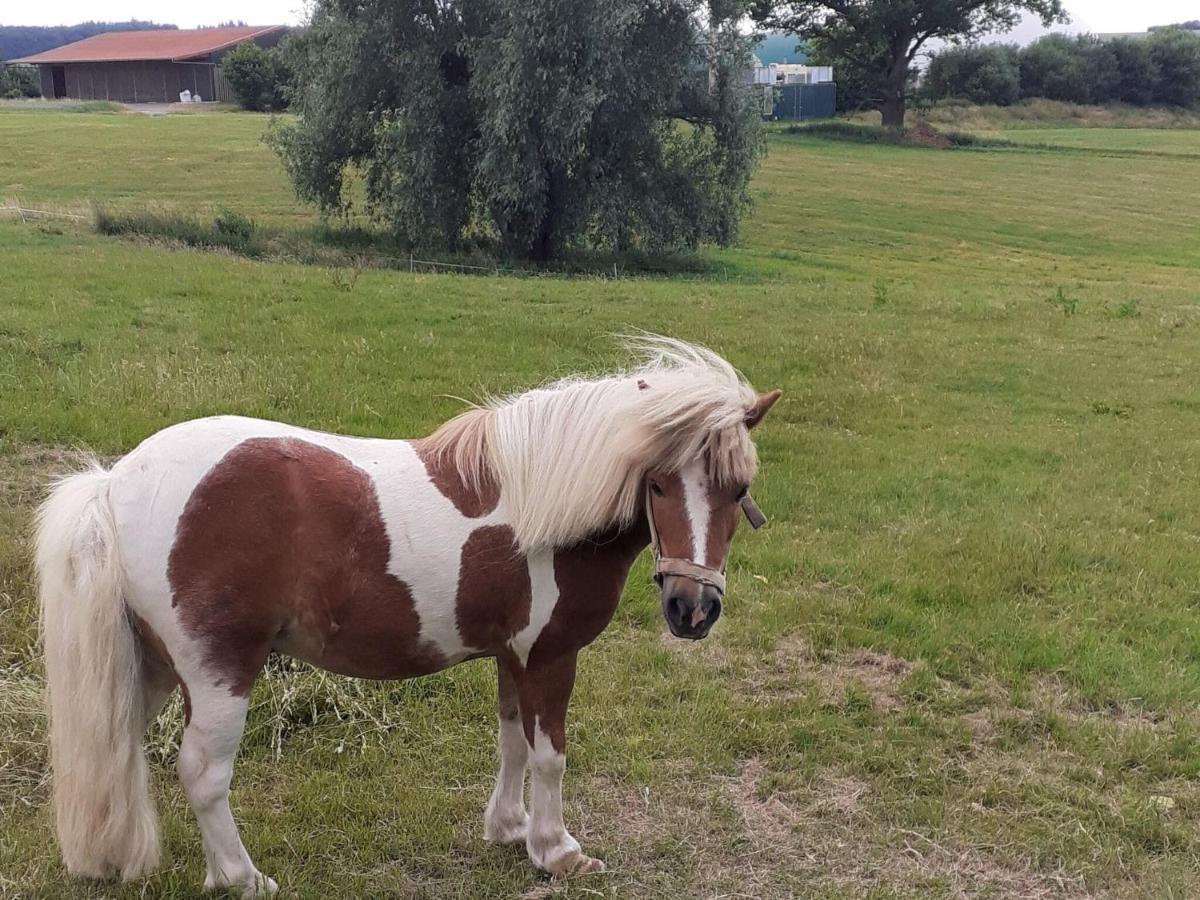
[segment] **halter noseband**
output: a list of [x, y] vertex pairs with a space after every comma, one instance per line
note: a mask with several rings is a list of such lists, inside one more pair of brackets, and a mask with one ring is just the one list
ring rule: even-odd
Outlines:
[[[669, 575], [684, 577], [704, 585], [708, 585], [716, 589], [721, 596], [725, 593], [726, 581], [724, 569], [720, 570], [699, 564], [690, 560], [663, 556], [653, 512], [652, 497], [649, 481], [647, 481], [645, 492], [646, 515], [650, 533], [650, 543], [654, 561], [654, 580], [661, 586], [663, 577]], [[740, 499], [739, 504], [751, 527], [756, 530], [764, 525], [767, 519], [748, 492]]]

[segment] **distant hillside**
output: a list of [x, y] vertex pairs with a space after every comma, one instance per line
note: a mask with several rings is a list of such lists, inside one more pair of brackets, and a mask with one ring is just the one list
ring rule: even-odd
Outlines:
[[802, 43], [801, 39], [793, 35], [777, 33], [769, 33], [755, 45], [754, 50], [755, 54], [763, 64], [776, 63], [782, 63], [803, 64], [807, 62], [807, 56], [802, 52], [798, 52], [796, 48]]
[[1148, 31], [1154, 31], [1172, 28], [1178, 28], [1187, 30], [1200, 31], [1200, 20], [1191, 20], [1186, 22], [1176, 23], [1171, 25], [1155, 26], [1150, 26]]
[[178, 26], [133, 20], [125, 22], [87, 22], [66, 26], [10, 26], [0, 25], [0, 59], [7, 60], [27, 56], [87, 38], [103, 32], [161, 29], [174, 29]]

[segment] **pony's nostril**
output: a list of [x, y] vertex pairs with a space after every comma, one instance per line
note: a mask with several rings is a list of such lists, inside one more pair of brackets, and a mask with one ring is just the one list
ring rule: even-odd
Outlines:
[[668, 599], [667, 606], [667, 616], [669, 621], [676, 625], [682, 625], [684, 621], [686, 612], [684, 601], [678, 597], [673, 596]]
[[706, 621], [710, 626], [718, 620], [722, 610], [722, 605], [720, 600], [715, 598], [707, 605], [706, 612]]

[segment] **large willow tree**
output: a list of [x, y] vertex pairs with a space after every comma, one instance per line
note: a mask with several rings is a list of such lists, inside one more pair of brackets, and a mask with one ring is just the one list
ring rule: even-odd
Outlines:
[[747, 10], [745, 3], [695, 0], [318, 0], [307, 34], [293, 45], [298, 121], [276, 131], [273, 139], [300, 196], [332, 213], [346, 209], [348, 169], [362, 173], [369, 213], [414, 245], [453, 248], [474, 237], [496, 239], [514, 256], [540, 261], [580, 246], [655, 252], [733, 240], [748, 200], [747, 185], [761, 150], [758, 110], [742, 80], [750, 48], [735, 26]]

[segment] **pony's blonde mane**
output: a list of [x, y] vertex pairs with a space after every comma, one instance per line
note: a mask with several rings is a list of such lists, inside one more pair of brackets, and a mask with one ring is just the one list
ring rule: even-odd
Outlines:
[[477, 489], [493, 479], [500, 484], [518, 544], [525, 551], [570, 545], [601, 529], [631, 522], [638, 508], [643, 479], [648, 471], [675, 472], [699, 457], [706, 460], [710, 478], [720, 484], [749, 483], [758, 462], [744, 419], [757, 400], [757, 393], [731, 364], [707, 348], [664, 337], [647, 335], [626, 339], [625, 344], [641, 358], [639, 364], [629, 371], [591, 378], [576, 376], [519, 394], [491, 400], [447, 422], [428, 439], [433, 451], [453, 461], [465, 482]]

